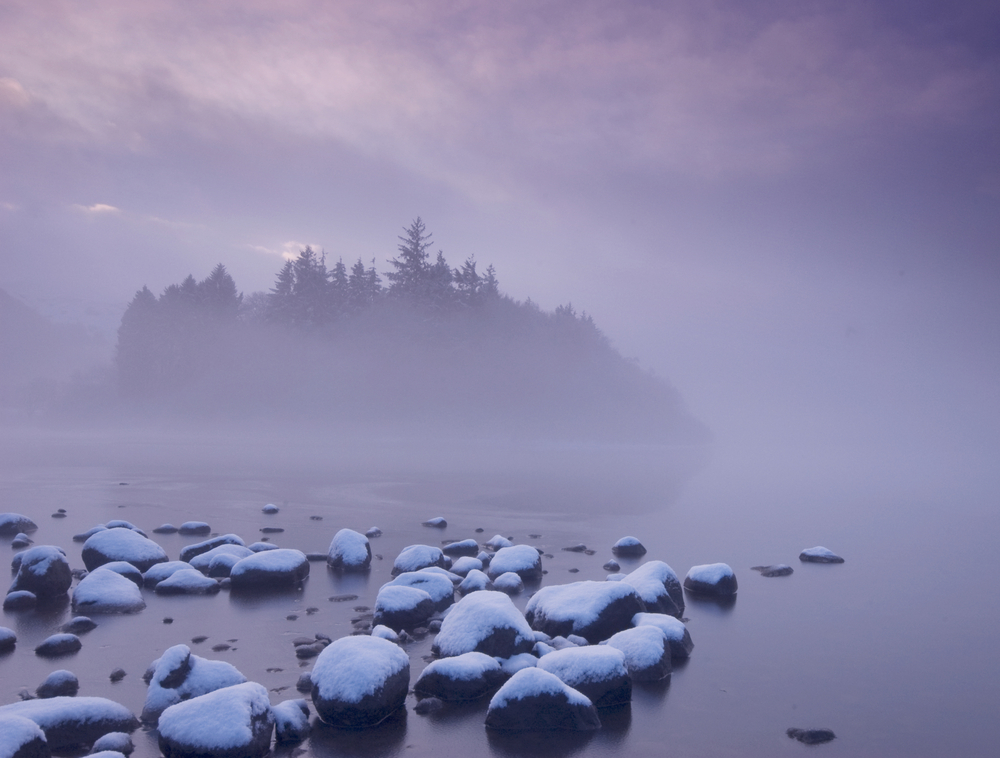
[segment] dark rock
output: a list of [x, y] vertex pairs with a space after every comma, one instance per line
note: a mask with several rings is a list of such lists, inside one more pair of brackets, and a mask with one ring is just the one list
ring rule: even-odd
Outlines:
[[41, 728], [31, 720], [20, 716], [9, 715], [0, 717], [0, 754], [5, 758], [50, 758], [51, 752]]
[[479, 545], [474, 539], [467, 539], [459, 541], [449, 542], [442, 547], [442, 550], [446, 555], [459, 557], [464, 556], [475, 557], [479, 551]]
[[20, 554], [21, 558], [10, 591], [29, 591], [39, 598], [49, 598], [65, 594], [72, 584], [72, 574], [64, 551], [54, 546], [41, 545], [29, 549]]
[[266, 514], [275, 514], [279, 512], [279, 508], [277, 505], [269, 503], [262, 507], [262, 512]]
[[18, 533], [13, 539], [10, 544], [11, 548], [18, 549], [26, 547], [34, 543], [25, 533]]
[[191, 642], [195, 644], [199, 644], [207, 640], [209, 638], [205, 635], [199, 635], [192, 638]]
[[634, 587], [645, 605], [648, 612], [664, 613], [679, 618], [683, 615], [684, 603], [682, 586], [678, 577], [671, 567], [662, 561], [653, 560], [644, 564], [621, 578], [622, 582]]
[[576, 634], [595, 644], [610, 637], [615, 633], [631, 627], [631, 620], [636, 613], [645, 611], [645, 607], [635, 588], [623, 582], [604, 582], [585, 581], [561, 585], [542, 587], [526, 605], [525, 616], [532, 629], [541, 631], [552, 637]]
[[305, 645], [296, 646], [295, 651], [297, 659], [306, 660], [317, 657], [327, 646], [318, 641], [314, 641], [309, 644]]
[[332, 602], [343, 602], [355, 600], [359, 597], [355, 594], [344, 594], [342, 595], [337, 595], [329, 597], [328, 600]]
[[0, 653], [6, 653], [13, 650], [15, 648], [17, 639], [16, 635], [11, 629], [4, 627], [0, 627]]
[[792, 567], [785, 564], [773, 564], [775, 565], [759, 566], [754, 566], [751, 570], [760, 572], [763, 577], [778, 577], [791, 575], [793, 571]]
[[803, 550], [799, 556], [801, 562], [826, 563], [845, 563], [843, 558], [824, 547], [816, 547]]
[[411, 629], [426, 622], [435, 611], [435, 604], [430, 594], [425, 590], [415, 587], [399, 585], [392, 586], [386, 585], [380, 589], [376, 600], [372, 623], [384, 625], [396, 631], [406, 628]]
[[574, 731], [587, 731], [600, 728], [600, 720], [595, 707], [584, 695], [569, 687], [551, 673], [533, 667], [519, 670], [492, 698], [486, 717], [486, 728], [504, 731], [540, 731], [545, 730]]
[[646, 554], [647, 550], [637, 538], [629, 536], [619, 539], [612, 547], [613, 554], [619, 557], [640, 557]]
[[300, 742], [306, 738], [310, 731], [309, 717], [310, 711], [308, 704], [302, 699], [281, 702], [271, 708], [275, 719], [275, 738], [278, 743]]
[[346, 528], [338, 531], [331, 542], [327, 556], [328, 565], [333, 569], [349, 572], [361, 572], [366, 571], [370, 568], [372, 553], [368, 538], [357, 532]]
[[64, 511], [58, 511], [54, 513], [51, 514], [51, 518], [59, 519], [66, 518], [67, 513], [63, 510]]
[[42, 657], [56, 657], [75, 653], [82, 648], [82, 644], [80, 640], [76, 635], [63, 633], [50, 636], [34, 649], [35, 654]]
[[477, 652], [470, 652], [458, 656], [445, 658], [431, 662], [424, 670], [414, 685], [414, 693], [423, 696], [433, 696], [446, 701], [469, 701], [483, 697], [501, 685], [506, 677], [496, 659], [485, 654]]
[[31, 592], [23, 590], [10, 592], [6, 596], [3, 603], [3, 610], [25, 610], [34, 608], [37, 604], [37, 597]]
[[86, 616], [76, 616], [61, 626], [60, 631], [77, 635], [88, 632], [97, 627], [96, 622]]
[[489, 578], [495, 582], [498, 577], [505, 573], [512, 572], [517, 574], [526, 583], [541, 581], [542, 573], [542, 555], [534, 548], [527, 545], [513, 545], [508, 547], [503, 547], [497, 550], [490, 563], [487, 572]]
[[444, 707], [444, 703], [441, 699], [434, 697], [425, 697], [417, 702], [417, 703], [414, 707], [414, 712], [420, 715], [426, 715], [440, 710]]
[[14, 513], [0, 513], [0, 536], [11, 536], [15, 535], [19, 532], [31, 532], [37, 530], [37, 526], [29, 517]]
[[238, 536], [234, 534], [228, 534], [209, 539], [205, 541], [186, 546], [180, 551], [179, 560], [190, 563], [191, 559], [214, 548], [224, 544], [232, 544], [245, 546], [244, 541]]
[[[269, 753], [275, 721], [268, 698], [267, 690], [260, 684], [249, 682], [224, 688], [172, 705], [163, 712], [158, 722], [159, 746], [164, 758], [262, 758]], [[198, 715], [206, 711], [213, 713], [213, 719], [198, 719]], [[240, 742], [233, 744], [233, 733], [237, 732], [245, 736]], [[226, 724], [227, 730], [217, 730], [215, 723]], [[238, 730], [233, 729], [233, 725], [240, 725]]]
[[328, 558], [328, 554], [320, 552], [310, 552], [306, 554], [307, 561], [314, 562], [326, 561]]
[[323, 651], [317, 659], [312, 672], [312, 701], [321, 720], [335, 727], [360, 728], [375, 726], [404, 705], [409, 685], [409, 658], [396, 644], [379, 638], [364, 636], [349, 636], [337, 640]]
[[607, 640], [607, 646], [620, 650], [624, 655], [624, 661], [632, 680], [638, 682], [649, 682], [662, 680], [672, 674], [672, 656], [670, 647], [662, 630], [652, 625], [643, 625], [617, 633]]
[[94, 534], [98, 532], [107, 530], [106, 525], [98, 525], [85, 532], [74, 535], [72, 539], [75, 542], [85, 542]]
[[580, 647], [571, 645], [554, 651], [539, 659], [538, 667], [556, 676], [567, 685], [583, 694], [598, 708], [620, 705], [631, 701], [632, 683], [625, 661], [625, 656], [621, 651], [605, 645]]
[[109, 678], [111, 682], [116, 683], [124, 679], [127, 673], [123, 668], [117, 667], [110, 673]]
[[447, 521], [442, 517], [436, 517], [423, 522], [422, 523], [423, 526], [442, 529], [447, 527]]
[[832, 730], [826, 729], [808, 729], [790, 728], [786, 730], [787, 736], [808, 745], [820, 744], [832, 741], [836, 736]]
[[298, 679], [295, 686], [297, 691], [304, 693], [308, 693], [311, 692], [312, 684], [311, 676], [309, 672], [303, 672]]
[[620, 571], [621, 567], [616, 561], [612, 559], [605, 563], [602, 568], [610, 573], [616, 572]]
[[129, 734], [122, 732], [112, 732], [104, 735], [95, 742], [91, 749], [91, 755], [106, 751], [112, 751], [128, 756], [134, 751], [134, 745]]
[[585, 544], [580, 543], [573, 546], [566, 547], [562, 548], [563, 551], [579, 553], [582, 553], [588, 549]]
[[260, 532], [267, 534], [282, 533], [285, 531], [284, 528], [280, 527], [267, 526], [261, 528]]
[[380, 528], [376, 527], [372, 527], [365, 532], [365, 536], [371, 539], [376, 538], [382, 536], [383, 532]]
[[61, 751], [81, 745], [90, 745], [103, 735], [112, 732], [133, 732], [138, 726], [138, 720], [127, 708], [110, 700], [98, 697], [57, 697], [48, 699], [35, 699], [11, 704], [0, 707], [0, 719], [9, 716], [19, 716], [30, 719], [43, 730], [50, 750]]
[[231, 587], [234, 592], [243, 591], [251, 591], [261, 588], [279, 588], [292, 586], [302, 581], [308, 576], [310, 568], [305, 555], [298, 550], [286, 549], [279, 549], [255, 554], [242, 559], [233, 566], [230, 576]]
[[161, 534], [171, 534], [176, 533], [179, 531], [178, 527], [168, 523], [160, 526], [152, 530], [154, 533]]
[[79, 680], [72, 672], [65, 670], [58, 670], [49, 674], [45, 681], [36, 688], [35, 693], [37, 697], [43, 699], [63, 696], [72, 697], [76, 696], [79, 690]]
[[211, 533], [210, 525], [204, 522], [196, 521], [189, 521], [184, 523], [179, 527], [178, 532], [182, 535], [207, 535]]
[[692, 593], [716, 597], [728, 597], [736, 594], [738, 585], [735, 575], [730, 567], [723, 563], [694, 566], [690, 569], [684, 581], [684, 588]]

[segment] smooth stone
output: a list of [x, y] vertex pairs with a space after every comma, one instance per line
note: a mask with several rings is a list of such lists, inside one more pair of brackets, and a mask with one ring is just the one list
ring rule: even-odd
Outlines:
[[24, 590], [10, 592], [6, 595], [3, 604], [3, 610], [25, 610], [34, 608], [37, 604], [37, 597], [31, 592]]
[[38, 698], [50, 698], [62, 696], [72, 697], [77, 695], [80, 686], [78, 678], [71, 672], [67, 670], [58, 670], [49, 674], [43, 682], [36, 688], [35, 693]]
[[211, 533], [211, 529], [210, 525], [204, 522], [196, 521], [189, 521], [181, 524], [178, 530], [179, 534], [184, 535], [207, 535]]
[[317, 659], [312, 672], [312, 700], [320, 719], [331, 726], [345, 728], [365, 728], [379, 724], [404, 705], [409, 687], [410, 669], [408, 656], [396, 644], [380, 638], [365, 636], [350, 636], [338, 639], [325, 649]]
[[820, 744], [832, 741], [836, 736], [832, 730], [828, 729], [808, 729], [790, 728], [786, 730], [787, 736], [809, 745]]
[[646, 554], [647, 550], [637, 538], [631, 536], [627, 536], [618, 540], [612, 547], [613, 554], [619, 557], [640, 557]]
[[727, 597], [737, 594], [738, 584], [733, 570], [726, 563], [715, 563], [695, 566], [690, 569], [684, 580], [684, 589], [692, 593], [717, 597]]
[[89, 745], [109, 732], [132, 732], [138, 727], [139, 721], [127, 708], [113, 701], [99, 697], [56, 697], [47, 699], [33, 699], [0, 707], [0, 720], [9, 715], [20, 716], [29, 719], [38, 725], [45, 734], [49, 749], [55, 751], [62, 751], [82, 744]]
[[774, 565], [760, 566], [755, 566], [750, 569], [752, 570], [760, 572], [763, 577], [778, 577], [791, 575], [793, 571], [792, 567], [785, 564], [772, 564]]
[[65, 633], [61, 633], [50, 636], [34, 649], [35, 655], [43, 657], [56, 657], [75, 653], [82, 648], [82, 644], [80, 640], [76, 635]]
[[844, 559], [840, 556], [834, 553], [825, 547], [818, 546], [801, 551], [799, 556], [800, 561], [818, 563], [844, 563]]
[[522, 669], [512, 676], [491, 699], [486, 718], [487, 728], [503, 731], [588, 731], [600, 728], [601, 724], [596, 708], [587, 697], [565, 684], [555, 675], [535, 667]]

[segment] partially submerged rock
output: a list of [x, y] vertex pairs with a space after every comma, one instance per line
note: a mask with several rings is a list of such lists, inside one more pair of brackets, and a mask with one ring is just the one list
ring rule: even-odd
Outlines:
[[404, 572], [382, 587], [399, 586], [413, 587], [426, 591], [434, 603], [434, 611], [438, 613], [454, 603], [454, 585], [448, 577], [442, 574], [430, 571], [422, 570], [415, 572]]
[[414, 685], [414, 690], [418, 695], [436, 697], [444, 701], [467, 701], [481, 698], [502, 684], [506, 676], [495, 658], [479, 652], [471, 652], [456, 656], [433, 661], [426, 667]]
[[189, 567], [195, 569], [204, 574], [208, 574], [210, 570], [212, 563], [218, 557], [225, 556], [232, 559], [232, 564], [241, 559], [253, 555], [254, 551], [245, 546], [227, 543], [213, 548], [197, 555], [191, 558]]
[[60, 631], [78, 635], [92, 630], [97, 627], [96, 622], [86, 616], [80, 616], [74, 617], [60, 627]]
[[333, 569], [350, 572], [365, 571], [370, 568], [372, 553], [368, 538], [364, 535], [347, 528], [338, 531], [331, 542], [327, 557], [328, 565]]
[[28, 549], [21, 553], [17, 571], [9, 591], [30, 591], [38, 598], [49, 598], [66, 594], [72, 583], [72, 574], [64, 551], [56, 546], [40, 545]]
[[208, 523], [199, 521], [189, 521], [181, 524], [178, 530], [181, 535], [207, 535], [211, 533], [211, 528]]
[[487, 571], [489, 577], [495, 582], [497, 577], [509, 571], [518, 574], [524, 582], [536, 582], [541, 580], [542, 574], [542, 565], [541, 554], [533, 547], [529, 545], [514, 545], [500, 548], [493, 557]]
[[78, 652], [82, 648], [82, 644], [80, 640], [76, 635], [65, 633], [58, 633], [47, 638], [35, 648], [35, 654], [42, 657], [57, 657], [72, 654]]
[[458, 586], [458, 593], [463, 596], [472, 592], [487, 590], [493, 590], [494, 587], [488, 576], [482, 570], [472, 569], [466, 576]]
[[89, 536], [83, 547], [82, 558], [89, 572], [105, 564], [115, 561], [124, 561], [133, 565], [141, 572], [145, 572], [155, 564], [167, 561], [167, 555], [161, 546], [129, 528], [109, 528]]
[[763, 577], [778, 577], [791, 575], [793, 571], [792, 567], [786, 564], [775, 564], [771, 565], [753, 566], [751, 570], [760, 572]]
[[48, 699], [36, 699], [0, 706], [0, 721], [9, 716], [18, 716], [29, 719], [40, 727], [51, 750], [58, 750], [83, 745], [90, 745], [100, 737], [110, 732], [123, 732], [130, 733], [138, 727], [139, 723], [135, 716], [125, 707], [113, 701], [98, 697], [56, 697]]
[[685, 606], [681, 582], [671, 567], [663, 561], [654, 560], [644, 564], [628, 574], [621, 576], [620, 581], [635, 588], [646, 607], [646, 611], [666, 614], [680, 618]]
[[147, 694], [142, 714], [143, 721], [155, 724], [161, 713], [170, 706], [226, 687], [247, 682], [246, 678], [233, 666], [226, 662], [205, 659], [191, 653], [187, 645], [179, 644], [168, 649], [149, 666]]
[[806, 562], [823, 563], [844, 563], [844, 559], [823, 546], [818, 546], [804, 550], [799, 554], [800, 561]]
[[479, 551], [479, 546], [475, 539], [467, 539], [459, 541], [451, 542], [443, 546], [442, 550], [446, 555], [460, 557], [475, 557]]
[[31, 532], [37, 530], [37, 525], [29, 518], [20, 514], [14, 513], [0, 513], [0, 536], [13, 536], [20, 532]]
[[214, 758], [261, 758], [269, 752], [274, 722], [267, 691], [261, 684], [249, 682], [223, 688], [171, 706], [161, 714], [158, 726], [160, 750], [166, 758], [201, 758], [208, 755]]
[[43, 731], [33, 720], [20, 716], [8, 715], [0, 717], [0, 758], [49, 758], [51, 753]]
[[618, 540], [612, 547], [613, 554], [620, 557], [640, 557], [646, 554], [647, 550], [638, 539], [632, 536], [627, 536]]
[[395, 559], [392, 571], [393, 576], [407, 572], [417, 571], [426, 567], [437, 566], [442, 568], [446, 566], [445, 557], [440, 548], [424, 545], [411, 545], [403, 549]]
[[309, 721], [310, 711], [308, 704], [304, 699], [296, 699], [283, 702], [271, 707], [275, 722], [275, 738], [278, 743], [298, 742], [305, 739], [311, 730]]
[[624, 662], [633, 681], [644, 682], [657, 681], [672, 675], [672, 659], [670, 647], [662, 630], [654, 625], [643, 625], [617, 633], [607, 640], [607, 646], [620, 650], [624, 655]]
[[623, 652], [610, 646], [596, 646], [578, 647], [572, 645], [552, 652], [539, 659], [537, 667], [555, 675], [566, 684], [586, 696], [597, 708], [608, 707], [631, 702], [632, 685]]
[[487, 728], [505, 731], [534, 731], [541, 730], [586, 731], [600, 728], [600, 720], [595, 707], [587, 697], [564, 683], [554, 675], [536, 667], [519, 670], [492, 698], [487, 712], [486, 723]]
[[[127, 578], [111, 570], [100, 567], [92, 571], [82, 579], [72, 593], [73, 613], [134, 613], [143, 610], [146, 605], [138, 586]], [[132, 534], [133, 533], [120, 529], [115, 531]]]
[[728, 597], [736, 594], [738, 586], [734, 571], [725, 562], [695, 566], [690, 569], [684, 581], [684, 588], [692, 593], [717, 597]]
[[50, 673], [42, 683], [35, 690], [36, 697], [46, 699], [60, 696], [75, 697], [79, 690], [79, 680], [73, 673], [67, 670], [57, 670]]
[[408, 628], [412, 629], [425, 623], [434, 612], [435, 604], [428, 592], [420, 588], [401, 585], [386, 585], [379, 590], [374, 608], [373, 623], [387, 626], [397, 631]]
[[543, 587], [529, 601], [524, 614], [532, 629], [543, 631], [551, 637], [575, 634], [587, 639], [592, 644], [598, 643], [619, 631], [630, 628], [633, 615], [645, 611], [645, 607], [635, 588], [623, 582], [604, 582], [583, 581], [568, 584]]
[[238, 535], [232, 534], [226, 534], [184, 547], [180, 552], [179, 557], [179, 561], [189, 562], [196, 556], [206, 552], [214, 548], [224, 544], [232, 544], [245, 546], [244, 542]]
[[4, 627], [0, 627], [0, 653], [5, 653], [15, 649], [17, 638], [15, 633], [11, 629]]
[[170, 576], [156, 584], [154, 591], [158, 595], [193, 595], [214, 594], [220, 592], [220, 585], [214, 578], [208, 577], [193, 568], [189, 568], [173, 572]]
[[809, 745], [826, 743], [833, 740], [836, 736], [832, 730], [823, 728], [819, 729], [810, 729], [790, 728], [786, 730], [787, 736]]
[[191, 564], [185, 561], [167, 561], [167, 562], [156, 564], [146, 571], [143, 575], [143, 583], [146, 588], [155, 588], [156, 585], [170, 576], [177, 571], [191, 569]]
[[442, 657], [455, 656], [470, 652], [480, 652], [493, 657], [508, 658], [517, 654], [530, 652], [535, 640], [531, 629], [524, 617], [505, 594], [494, 592], [475, 592], [467, 595], [454, 605], [444, 619], [432, 646], [434, 654]]
[[664, 634], [670, 647], [672, 659], [688, 658], [694, 646], [688, 630], [683, 622], [672, 616], [656, 613], [638, 613], [633, 619], [633, 626], [639, 626], [650, 625], [658, 627]]
[[309, 574], [309, 563], [304, 553], [293, 549], [279, 549], [255, 554], [242, 559], [234, 565], [230, 574], [231, 587], [233, 591], [253, 590], [259, 588], [273, 588], [290, 587], [304, 580]]

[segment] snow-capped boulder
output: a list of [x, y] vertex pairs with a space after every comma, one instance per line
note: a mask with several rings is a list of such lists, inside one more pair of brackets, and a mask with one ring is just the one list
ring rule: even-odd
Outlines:
[[456, 574], [461, 577], [466, 577], [470, 571], [475, 570], [482, 571], [483, 567], [482, 561], [475, 557], [471, 556], [461, 556], [454, 561], [451, 567], [451, 572]]
[[818, 546], [804, 550], [799, 554], [800, 561], [806, 562], [823, 563], [844, 563], [844, 559], [823, 546]]
[[736, 594], [738, 586], [734, 571], [725, 562], [695, 566], [690, 569], [684, 581], [684, 588], [692, 593], [717, 597], [728, 597]]
[[29, 517], [14, 513], [0, 513], [0, 536], [13, 536], [20, 532], [31, 532], [37, 530], [37, 526]]
[[207, 535], [211, 533], [211, 528], [208, 523], [199, 521], [189, 521], [181, 524], [178, 530], [179, 534], [184, 535]]
[[410, 672], [408, 655], [396, 645], [381, 638], [362, 636], [348, 636], [334, 641], [317, 658], [312, 673], [312, 701], [321, 720], [335, 727], [356, 728], [375, 726], [404, 705], [409, 685]]
[[254, 551], [249, 548], [242, 545], [230, 544], [229, 543], [218, 546], [192, 557], [190, 561], [190, 568], [193, 568], [204, 574], [208, 573], [212, 563], [215, 558], [223, 555], [233, 559], [232, 564], [241, 559], [254, 554]]
[[279, 549], [254, 554], [240, 560], [234, 565], [230, 574], [231, 588], [234, 591], [252, 590], [260, 588], [275, 588], [292, 586], [304, 580], [309, 574], [309, 563], [304, 553], [294, 549]]
[[414, 691], [419, 695], [436, 697], [444, 701], [465, 701], [478, 699], [501, 685], [507, 678], [496, 659], [485, 654], [477, 652], [469, 652], [464, 654], [432, 661], [424, 670], [414, 685]]
[[462, 577], [445, 568], [438, 566], [430, 566], [419, 569], [416, 573], [430, 573], [446, 577], [456, 588], [462, 581]]
[[21, 532], [15, 535], [10, 544], [12, 548], [17, 549], [26, 547], [32, 544], [34, 542], [25, 533]]
[[485, 723], [488, 728], [505, 731], [536, 731], [541, 730], [586, 731], [600, 728], [600, 720], [595, 707], [587, 697], [564, 683], [553, 674], [535, 667], [518, 671], [492, 698], [488, 709]]
[[259, 541], [246, 546], [253, 552], [258, 552], [279, 549], [279, 546], [270, 542]]
[[133, 564], [122, 561], [112, 561], [101, 566], [100, 569], [112, 571], [121, 575], [135, 584], [140, 590], [143, 586], [143, 574]]
[[633, 681], [643, 682], [658, 681], [671, 675], [672, 663], [670, 647], [662, 630], [656, 625], [644, 625], [622, 631], [614, 635], [606, 641], [606, 645], [621, 651], [624, 655], [625, 664]]
[[280, 510], [278, 506], [272, 503], [268, 503], [263, 506], [262, 512], [266, 514], [277, 514]]
[[89, 572], [105, 564], [115, 561], [125, 561], [135, 566], [143, 573], [155, 564], [167, 561], [167, 556], [162, 547], [135, 531], [125, 528], [110, 528], [93, 534], [84, 544], [81, 556]]
[[56, 657], [73, 654], [77, 652], [82, 648], [82, 644], [80, 640], [76, 635], [65, 633], [58, 633], [50, 636], [37, 646], [34, 651], [37, 656], [44, 657]]
[[442, 547], [442, 551], [447, 555], [455, 557], [473, 557], [477, 555], [479, 551], [479, 544], [472, 538], [449, 543]]
[[454, 585], [446, 576], [434, 572], [419, 571], [401, 573], [382, 587], [407, 586], [423, 590], [429, 594], [434, 604], [434, 611], [438, 613], [454, 603]]
[[[206, 573], [208, 577], [215, 578], [227, 578], [231, 575], [232, 569], [242, 557], [236, 555], [223, 553], [212, 557], [208, 565]], [[259, 552], [265, 550], [278, 549], [277, 546], [272, 546], [258, 550], [254, 550], [251, 545], [250, 549], [252, 553]], [[257, 544], [269, 544], [267, 543], [254, 543]]]
[[638, 539], [632, 536], [627, 536], [618, 540], [612, 547], [613, 554], [620, 557], [640, 557], [646, 554], [647, 550]]
[[260, 684], [248, 682], [227, 687], [172, 705], [163, 712], [158, 722], [159, 746], [165, 758], [261, 758], [269, 752], [274, 723], [267, 690]]
[[680, 659], [689, 657], [694, 646], [689, 631], [683, 622], [673, 616], [657, 613], [638, 613], [633, 619], [633, 626], [653, 625], [658, 627], [664, 634], [670, 647], [672, 659]]
[[21, 553], [17, 571], [9, 591], [30, 591], [38, 598], [49, 598], [65, 594], [72, 583], [72, 574], [64, 551], [55, 546], [39, 545], [28, 549]]
[[524, 590], [524, 583], [519, 575], [514, 572], [506, 572], [496, 577], [493, 581], [493, 586], [495, 590], [511, 595], [518, 594]]
[[153, 529], [153, 533], [160, 534], [174, 534], [178, 532], [178, 527], [175, 526], [169, 523], [165, 523], [160, 526]]
[[681, 582], [671, 567], [662, 561], [654, 560], [640, 566], [630, 573], [621, 576], [621, 581], [634, 587], [645, 605], [648, 612], [662, 613], [681, 618], [685, 606]]
[[186, 546], [180, 551], [179, 560], [189, 563], [194, 557], [221, 545], [230, 544], [245, 546], [244, 542], [238, 535], [232, 534], [226, 534], [201, 542]]
[[99, 738], [92, 746], [91, 751], [91, 755], [106, 751], [112, 751], [126, 756], [131, 754], [134, 750], [134, 745], [130, 735], [124, 732], [111, 732]]
[[179, 644], [167, 649], [162, 656], [153, 662], [150, 666], [147, 694], [142, 714], [142, 721], [155, 724], [161, 713], [170, 706], [217, 690], [246, 682], [246, 678], [233, 666], [227, 662], [204, 659], [191, 653], [187, 645]]
[[309, 715], [310, 711], [308, 704], [304, 699], [296, 699], [283, 702], [271, 707], [275, 722], [275, 738], [278, 743], [298, 742], [305, 739], [310, 731]]
[[351, 572], [369, 570], [372, 558], [372, 552], [368, 538], [364, 535], [350, 529], [345, 528], [338, 531], [331, 542], [327, 557], [327, 562], [330, 567], [336, 570]]
[[442, 517], [434, 517], [421, 523], [423, 526], [443, 529], [447, 527], [447, 521]]
[[220, 591], [220, 585], [215, 579], [206, 576], [192, 567], [174, 572], [155, 586], [154, 592], [158, 595], [191, 595], [214, 594]]
[[539, 659], [537, 667], [555, 675], [566, 684], [585, 695], [597, 708], [613, 706], [631, 701], [632, 684], [625, 662], [625, 655], [620, 650], [604, 645], [581, 647], [571, 645], [554, 651]]
[[[74, 590], [72, 596], [73, 613], [133, 613], [145, 609], [145, 602], [139, 589], [133, 582], [120, 574], [100, 567], [92, 571], [80, 581]], [[110, 530], [127, 534], [135, 534], [123, 529]]]
[[51, 754], [43, 731], [34, 721], [20, 716], [8, 715], [0, 717], [0, 758], [49, 758]]
[[404, 629], [412, 629], [425, 623], [434, 612], [435, 604], [428, 592], [420, 588], [400, 585], [386, 585], [381, 588], [376, 598], [373, 615], [373, 624], [386, 626], [397, 631]]
[[61, 626], [60, 631], [77, 635], [85, 633], [92, 630], [97, 627], [96, 622], [86, 616], [75, 616]]
[[480, 652], [490, 656], [508, 658], [516, 654], [530, 652], [534, 644], [534, 634], [525, 619], [507, 595], [496, 592], [474, 592], [465, 596], [453, 606], [441, 623], [441, 628], [434, 640], [432, 647], [434, 654], [440, 657], [456, 656], [469, 652]]
[[79, 680], [73, 673], [67, 670], [57, 670], [50, 673], [42, 683], [36, 689], [35, 693], [38, 698], [50, 698], [62, 696], [73, 697], [79, 692]]
[[4, 611], [15, 610], [24, 610], [34, 608], [37, 604], [38, 600], [35, 594], [26, 590], [9, 591], [4, 600], [2, 607]]
[[524, 582], [533, 582], [540, 581], [542, 576], [542, 567], [541, 554], [533, 547], [529, 545], [512, 545], [512, 546], [500, 548], [493, 557], [487, 571], [489, 577], [495, 582], [497, 577], [509, 571], [518, 574]]
[[634, 587], [623, 582], [606, 582], [582, 581], [568, 584], [543, 587], [533, 596], [526, 606], [525, 617], [533, 629], [542, 631], [553, 637], [575, 634], [585, 638], [592, 644], [602, 641], [617, 632], [630, 627], [632, 618], [636, 613], [645, 611], [645, 607]]
[[[34, 699], [0, 706], [0, 721], [9, 716], [18, 716], [31, 720], [44, 732], [49, 749], [56, 751], [84, 744], [89, 745], [103, 735], [112, 732], [133, 732], [138, 726], [138, 721], [128, 709], [113, 701], [98, 697], [57, 697], [46, 699]], [[0, 728], [0, 736], [4, 733]]]
[[440, 548], [424, 545], [411, 545], [403, 549], [396, 558], [391, 572], [393, 576], [403, 573], [417, 571], [426, 567], [437, 566], [442, 568], [446, 567], [445, 557]]
[[528, 653], [521, 653], [505, 658], [495, 658], [500, 665], [504, 673], [509, 677], [524, 668], [535, 667], [539, 659], [535, 655]]
[[164, 580], [177, 571], [191, 569], [192, 567], [190, 563], [183, 561], [169, 561], [156, 564], [143, 573], [143, 583], [146, 588], [154, 588], [159, 582]]
[[493, 584], [485, 573], [481, 570], [473, 569], [466, 576], [458, 586], [458, 593], [463, 596], [475, 591], [494, 590]]
[[11, 629], [4, 627], [0, 627], [0, 653], [5, 653], [15, 649], [17, 638], [15, 633]]
[[503, 548], [512, 546], [513, 542], [504, 536], [497, 534], [484, 543], [484, 545], [492, 550], [497, 551]]

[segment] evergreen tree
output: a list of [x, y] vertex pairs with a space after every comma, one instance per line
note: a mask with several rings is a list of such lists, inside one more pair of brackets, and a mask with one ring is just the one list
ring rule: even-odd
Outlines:
[[292, 290], [293, 322], [302, 325], [316, 326], [327, 321], [327, 299], [328, 281], [325, 263], [308, 245], [292, 263], [292, 268], [294, 275], [294, 284]]
[[290, 324], [294, 322], [294, 296], [295, 274], [292, 261], [287, 261], [279, 272], [274, 288], [269, 292], [268, 320], [275, 323]]
[[350, 309], [350, 293], [349, 278], [346, 267], [341, 257], [329, 272], [328, 299], [329, 303], [328, 312], [331, 317], [335, 319], [345, 314]]
[[405, 231], [405, 236], [399, 237], [400, 242], [398, 246], [399, 256], [389, 261], [394, 269], [385, 274], [390, 283], [389, 292], [392, 296], [421, 300], [425, 299], [428, 294], [431, 266], [428, 262], [429, 255], [428, 251], [431, 245], [431, 234], [427, 233], [422, 219], [418, 216]]
[[444, 310], [451, 306], [454, 300], [454, 293], [452, 287], [452, 270], [448, 265], [441, 251], [439, 251], [434, 265], [431, 266], [428, 272], [427, 291], [427, 302], [434, 310]]
[[134, 297], [125, 310], [118, 332], [116, 352], [116, 363], [120, 388], [123, 394], [134, 397], [154, 395], [160, 384], [161, 365], [160, 342], [161, 317], [160, 306], [155, 296], [145, 285]]
[[476, 270], [476, 262], [471, 255], [462, 265], [461, 269], [456, 268], [453, 273], [453, 278], [456, 288], [456, 296], [459, 303], [466, 306], [471, 306], [478, 303], [482, 284], [482, 278]]
[[219, 263], [212, 271], [207, 278], [197, 285], [201, 303], [207, 312], [216, 317], [229, 321], [235, 321], [238, 315], [243, 296], [237, 293], [237, 288], [234, 280], [228, 273], [223, 264]]

